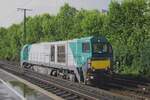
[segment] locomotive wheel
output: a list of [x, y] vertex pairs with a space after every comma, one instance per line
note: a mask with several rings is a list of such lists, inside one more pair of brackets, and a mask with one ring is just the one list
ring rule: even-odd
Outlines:
[[57, 76], [57, 71], [55, 70], [54, 69], [51, 73], [52, 76]]

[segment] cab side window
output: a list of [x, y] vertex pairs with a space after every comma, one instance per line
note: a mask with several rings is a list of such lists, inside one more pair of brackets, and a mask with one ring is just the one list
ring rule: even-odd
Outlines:
[[87, 53], [90, 52], [90, 43], [89, 42], [86, 42], [82, 43], [82, 51], [83, 53]]
[[25, 53], [28, 53], [28, 48], [27, 46], [24, 50]]

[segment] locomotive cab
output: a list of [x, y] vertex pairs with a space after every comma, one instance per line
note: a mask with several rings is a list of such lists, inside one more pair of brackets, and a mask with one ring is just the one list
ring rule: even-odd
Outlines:
[[86, 76], [86, 80], [96, 80], [97, 83], [99, 79], [100, 80], [102, 81], [102, 78], [104, 78], [104, 75], [110, 71], [111, 71], [113, 56], [112, 46], [109, 43], [106, 39], [106, 38], [101, 37], [99, 38], [93, 38], [91, 41], [91, 54], [92, 52], [91, 58], [88, 59], [87, 64], [88, 62], [88, 67]]
[[112, 57], [112, 50], [111, 46], [107, 43], [93, 43], [92, 50], [91, 66], [92, 69], [99, 70], [105, 70], [110, 69], [111, 65]]

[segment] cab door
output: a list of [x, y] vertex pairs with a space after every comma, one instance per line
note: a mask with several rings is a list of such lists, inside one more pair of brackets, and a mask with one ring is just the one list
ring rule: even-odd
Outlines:
[[80, 41], [80, 57], [81, 55], [80, 60], [80, 64], [83, 66], [87, 61], [87, 60], [91, 58], [91, 53], [92, 55], [91, 50], [91, 43], [89, 39], [85, 40], [86, 39]]

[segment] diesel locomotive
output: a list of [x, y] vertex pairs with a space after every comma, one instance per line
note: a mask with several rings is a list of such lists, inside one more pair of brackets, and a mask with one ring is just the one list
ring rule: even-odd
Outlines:
[[89, 37], [79, 38], [71, 40], [63, 41], [50, 42], [46, 42], [31, 44], [27, 44], [22, 48], [21, 53], [21, 67], [24, 68], [43, 74], [50, 75], [58, 77], [72, 81], [76, 81], [80, 83], [82, 82], [87, 84], [88, 82], [92, 81], [96, 81], [100, 80], [102, 76], [110, 71], [112, 67], [113, 57], [113, 52], [111, 44], [108, 41], [105, 37], [97, 37], [91, 36]]

